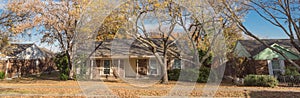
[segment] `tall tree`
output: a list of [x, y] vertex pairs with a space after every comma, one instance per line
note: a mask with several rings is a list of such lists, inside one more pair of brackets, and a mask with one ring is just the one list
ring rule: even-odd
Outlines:
[[16, 35], [20, 33], [20, 29], [16, 27], [19, 27], [21, 25], [25, 25], [26, 23], [26, 19], [30, 17], [29, 12], [27, 11], [22, 11], [22, 13], [14, 13], [14, 10], [16, 10], [19, 8], [13, 8], [6, 6], [5, 6], [1, 9], [0, 20], [0, 52], [4, 54], [4, 55], [9, 53], [11, 51], [7, 50], [7, 48], [9, 45], [9, 44], [10, 39], [8, 38]]
[[[160, 64], [163, 69], [164, 76], [162, 79], [162, 83], [167, 83], [167, 57], [175, 57], [180, 58], [180, 55], [170, 47], [180, 40], [196, 41], [198, 44], [188, 44], [195, 49], [200, 46], [204, 48], [208, 51], [212, 51], [211, 47], [211, 43], [217, 44], [219, 42], [211, 40], [212, 39], [217, 40], [217, 36], [221, 31], [226, 36], [225, 40], [231, 40], [227, 43], [232, 49], [233, 45], [232, 42], [233, 42], [242, 36], [238, 33], [233, 33], [230, 31], [238, 31], [236, 25], [232, 24], [226, 19], [221, 19], [225, 17], [219, 15], [221, 11], [217, 11], [210, 13], [215, 15], [210, 17], [205, 10], [215, 6], [206, 6], [207, 4], [203, 3], [201, 7], [189, 8], [190, 7], [185, 8], [171, 1], [167, 0], [150, 0], [146, 1], [140, 0], [141, 1], [128, 2], [119, 8], [110, 15], [106, 19], [99, 30], [100, 37], [98, 36], [100, 40], [108, 36], [103, 36], [103, 34], [110, 34], [113, 36], [108, 38], [113, 38], [117, 32], [124, 34], [125, 31], [126, 36], [136, 39], [141, 42], [153, 52]], [[161, 45], [157, 45], [153, 40], [148, 40], [154, 37], [161, 39]], [[153, 24], [157, 24], [157, 26], [150, 29], [149, 26], [145, 26], [150, 23], [148, 22], [153, 22]], [[209, 56], [210, 52], [208, 52], [206, 56], [199, 61], [204, 62]], [[162, 58], [159, 57], [158, 52], [162, 52]], [[196, 4], [192, 2], [180, 2], [183, 3]], [[180, 32], [173, 30], [180, 28], [181, 30]], [[180, 38], [179, 37], [186, 34], [187, 36]], [[199, 15], [198, 11], [203, 11]], [[236, 37], [229, 37], [233, 35]]]
[[19, 16], [25, 15], [29, 15], [27, 19], [23, 21], [24, 24], [17, 25], [13, 31], [14, 32], [20, 33], [30, 29], [36, 29], [36, 32], [44, 37], [41, 40], [41, 42], [45, 42], [51, 44], [57, 43], [59, 44], [59, 48], [67, 55], [68, 59], [68, 68], [70, 69], [69, 78], [73, 78], [73, 72], [72, 57], [73, 49], [75, 42], [74, 38], [75, 36], [75, 30], [77, 26], [76, 24], [80, 17], [81, 9], [82, 11], [87, 4], [89, 0], [61, 0], [57, 1], [47, 0], [46, 1], [40, 0], [32, 0], [24, 1], [26, 0], [22, 0], [20, 1], [15, 1], [9, 2], [7, 6], [9, 6], [8, 10], [15, 14]]
[[[300, 29], [299, 24], [300, 26], [300, 15], [299, 10], [300, 3], [299, 1], [291, 0], [258, 0], [260, 1], [254, 0], [245, 0], [247, 1], [242, 1], [237, 4], [247, 7], [247, 9], [252, 10], [255, 12], [266, 21], [279, 28], [289, 37], [291, 43], [298, 51], [300, 50], [299, 43], [300, 33]], [[232, 2], [229, 2], [225, 0], [224, 0], [220, 2], [221, 6], [227, 10], [223, 12], [225, 15], [236, 23], [241, 30], [247, 35], [253, 38], [269, 48], [270, 49], [278, 53], [284, 57], [289, 62], [300, 70], [300, 66], [290, 59], [282, 52], [272, 47], [264, 42], [246, 27], [242, 21], [242, 18], [237, 16], [237, 10], [239, 10], [231, 6]]]
[[[235, 29], [229, 22], [228, 20], [223, 20], [219, 12], [212, 12], [213, 16], [205, 15], [209, 13], [204, 11], [213, 6], [205, 6], [205, 3], [202, 4], [198, 3], [197, 4], [201, 5], [200, 9], [195, 10], [195, 8], [184, 7], [179, 5], [172, 1], [168, 0], [161, 0], [163, 1], [155, 0], [151, 0], [145, 1], [141, 0], [141, 1], [132, 2], [134, 6], [132, 10], [132, 14], [128, 16], [129, 20], [126, 24], [126, 27], [121, 27], [122, 31], [129, 35], [133, 38], [143, 43], [144, 46], [149, 48], [155, 56], [161, 67], [163, 75], [161, 83], [168, 83], [167, 70], [167, 58], [172, 57], [179, 58], [186, 61], [193, 61], [182, 57], [183, 55], [179, 53], [180, 52], [175, 50], [170, 46], [177, 44], [181, 40], [185, 40], [192, 43], [187, 44], [189, 48], [188, 50], [184, 50], [185, 52], [190, 51], [196, 51], [198, 46], [192, 41], [198, 41], [206, 38], [206, 43], [212, 43], [207, 46], [211, 49], [206, 49], [209, 51], [215, 51], [212, 47], [217, 45], [222, 46], [218, 40], [222, 39], [219, 36], [223, 29], [231, 27]], [[204, 60], [210, 56], [208, 52], [206, 57], [201, 58], [200, 63], [192, 62], [194, 65], [201, 66], [201, 61], [203, 64]], [[160, 39], [160, 44], [156, 44], [156, 42], [150, 39], [155, 36], [155, 37]], [[197, 52], [189, 52], [184, 55], [197, 55]], [[149, 28], [148, 24], [156, 24], [156, 26]], [[185, 2], [183, 3], [195, 4], [195, 2]], [[201, 11], [202, 9], [203, 13], [197, 13], [197, 11]], [[179, 34], [183, 37], [174, 36]], [[176, 31], [175, 29], [181, 29], [180, 31]], [[198, 44], [203, 44], [203, 42], [199, 42]], [[160, 51], [162, 54], [158, 55]], [[217, 55], [222, 55], [220, 54], [214, 53]], [[230, 30], [226, 30], [228, 31], [225, 31], [226, 33]]]

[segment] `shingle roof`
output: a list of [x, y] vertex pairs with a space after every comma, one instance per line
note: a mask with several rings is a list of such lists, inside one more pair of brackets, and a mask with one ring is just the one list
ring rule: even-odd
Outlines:
[[[8, 51], [6, 55], [7, 56], [14, 57], [24, 51], [28, 48], [33, 46], [34, 45], [36, 44], [32, 43], [11, 43], [8, 48], [9, 49], [5, 49]], [[47, 49], [43, 48], [37, 47], [43, 54], [45, 57], [54, 57], [54, 53], [51, 51]]]
[[14, 44], [10, 44], [9, 49], [6, 50], [10, 51], [12, 51], [8, 53], [7, 56], [14, 56], [20, 53], [29, 47], [30, 47], [35, 44], [32, 43], [28, 44], [24, 44], [12, 43]]
[[46, 56], [47, 57], [52, 57], [50, 58], [55, 57], [55, 53], [54, 53], [51, 51], [45, 48], [39, 48]]
[[[153, 52], [152, 54], [151, 48], [145, 46], [140, 42], [136, 40], [124, 39], [115, 39], [113, 40], [108, 40], [100, 42], [95, 43], [97, 44], [102, 43], [102, 44], [96, 51], [94, 56], [96, 57], [111, 56], [111, 55], [118, 56], [153, 56]], [[155, 44], [160, 47], [162, 47], [162, 39], [148, 39], [150, 40]], [[173, 45], [172, 48], [176, 50], [178, 50], [178, 48]], [[158, 50], [158, 52], [161, 56], [162, 52]]]
[[[251, 55], [252, 56], [256, 55], [257, 54], [263, 50], [267, 48], [267, 47], [259, 42], [260, 41], [254, 40], [240, 40], [237, 42], [240, 42], [244, 47]], [[293, 47], [294, 46], [290, 43], [290, 39], [260, 39], [264, 42], [269, 45], [275, 44], [275, 43], [287, 49], [288, 49], [293, 52], [299, 54], [299, 50], [298, 52], [297, 49]], [[295, 40], [295, 43], [299, 44], [299, 41]]]

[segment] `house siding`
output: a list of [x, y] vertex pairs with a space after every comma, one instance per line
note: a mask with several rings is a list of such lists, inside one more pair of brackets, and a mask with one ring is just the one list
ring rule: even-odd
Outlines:
[[6, 62], [7, 61], [1, 60], [0, 61], [0, 71], [5, 72]]
[[236, 66], [234, 62], [234, 61], [227, 62], [227, 67], [226, 65], [225, 73], [223, 74], [233, 76], [237, 75], [235, 76], [239, 77], [245, 77], [247, 75], [251, 74], [264, 75], [268, 75], [269, 73], [268, 68], [268, 64], [266, 60], [250, 60], [246, 58], [245, 59], [238, 68], [234, 68], [234, 66]]
[[[25, 76], [29, 75], [40, 74], [42, 72], [51, 72], [53, 70], [57, 69], [53, 60], [49, 59], [39, 60], [41, 59], [36, 59], [32, 60], [10, 60], [10, 62], [8, 68], [8, 78], [10, 78], [17, 77], [18, 75], [17, 73], [19, 72], [19, 76]], [[5, 71], [5, 66], [4, 64], [4, 69], [1, 71]], [[36, 61], [40, 62], [37, 65]]]
[[[293, 66], [291, 63], [286, 60], [283, 62], [285, 63], [285, 67], [289, 66]], [[296, 64], [300, 65], [300, 60], [293, 60]]]
[[252, 61], [255, 62], [255, 70], [256, 74], [261, 75], [268, 75], [269, 74], [268, 65], [268, 64], [266, 60], [260, 60], [256, 61]]
[[[7, 75], [5, 75], [9, 78], [12, 78], [20, 76], [34, 75], [39, 74], [42, 72], [51, 72], [51, 71], [56, 69], [55, 63], [53, 58], [54, 56], [55, 55], [51, 53], [53, 52], [47, 51], [44, 49], [43, 50], [34, 44], [13, 44], [11, 48], [11, 50], [15, 50], [10, 54], [5, 54], [7, 55], [6, 58], [8, 59], [0, 61], [0, 71], [7, 72]], [[7, 62], [9, 61], [9, 64]], [[7, 66], [6, 66], [7, 64], [9, 65]], [[5, 68], [8, 67], [7, 69]]]
[[248, 60], [242, 65], [246, 66], [245, 69], [244, 74], [246, 75], [251, 74], [264, 75], [268, 75], [269, 73], [268, 68], [268, 64], [266, 60]]
[[136, 60], [138, 59], [132, 58], [129, 60], [129, 64], [126, 64], [125, 67], [125, 76], [128, 77], [136, 76], [136, 71], [137, 69], [136, 62], [137, 64]]

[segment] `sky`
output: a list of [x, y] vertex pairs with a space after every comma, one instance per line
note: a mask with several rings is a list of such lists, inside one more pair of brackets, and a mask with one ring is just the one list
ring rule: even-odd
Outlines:
[[[288, 38], [284, 33], [282, 30], [277, 27], [273, 26], [272, 24], [267, 22], [260, 17], [257, 13], [251, 11], [245, 16], [244, 21], [244, 23], [247, 28], [257, 36], [260, 38], [267, 39], [284, 39]], [[32, 36], [30, 37], [17, 39], [21, 42], [30, 43], [34, 43], [41, 47], [44, 47], [52, 51], [53, 51], [57, 52], [58, 48], [57, 49], [57, 45], [50, 45], [44, 44], [39, 42], [40, 38], [39, 37], [41, 36]], [[5, 6], [6, 0], [0, 0], [0, 9], [1, 9]]]
[[286, 39], [289, 37], [287, 36], [286, 36], [284, 32], [278, 27], [276, 27], [270, 23], [266, 21], [257, 14], [256, 12], [250, 11], [246, 16], [244, 22], [244, 24], [246, 27], [247, 28], [257, 36], [260, 38], [267, 39]]

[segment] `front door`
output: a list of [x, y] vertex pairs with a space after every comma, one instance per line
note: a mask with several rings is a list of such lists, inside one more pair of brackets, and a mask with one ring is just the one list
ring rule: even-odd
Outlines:
[[138, 74], [141, 75], [147, 75], [148, 71], [148, 66], [147, 68], [148, 64], [147, 66], [148, 62], [148, 60], [146, 59], [138, 59], [137, 62], [138, 70]]
[[111, 63], [110, 60], [104, 60], [104, 74], [110, 74], [110, 67]]

